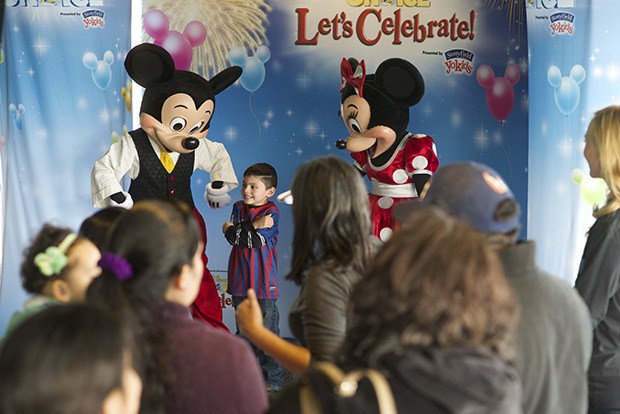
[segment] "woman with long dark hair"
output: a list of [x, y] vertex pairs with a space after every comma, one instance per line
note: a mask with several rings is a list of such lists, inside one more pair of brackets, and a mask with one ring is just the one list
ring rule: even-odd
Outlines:
[[256, 359], [248, 344], [236, 336], [192, 319], [189, 308], [198, 293], [203, 273], [202, 253], [204, 249], [192, 209], [185, 203], [154, 199], [140, 201], [115, 222], [107, 244], [108, 251], [103, 254], [100, 263], [103, 272], [96, 284], [92, 284], [88, 292], [90, 300], [104, 303], [133, 322], [139, 333], [144, 382], [141, 411], [150, 414], [161, 412], [186, 414], [212, 412], [261, 413], [268, 407], [264, 381]]
[[366, 190], [359, 174], [351, 165], [339, 158], [330, 156], [314, 159], [301, 166], [295, 174], [292, 185], [294, 228], [292, 265], [286, 278], [301, 286], [300, 292], [292, 307], [289, 317], [289, 324], [292, 332], [301, 346], [294, 345], [263, 328], [261, 314], [252, 291], [248, 292], [248, 297], [237, 309], [237, 320], [240, 328], [248, 339], [271, 355], [282, 365], [294, 373], [299, 374], [307, 369], [311, 360], [334, 360], [344, 340], [347, 323], [349, 299], [353, 285], [359, 281], [373, 250], [370, 218]]

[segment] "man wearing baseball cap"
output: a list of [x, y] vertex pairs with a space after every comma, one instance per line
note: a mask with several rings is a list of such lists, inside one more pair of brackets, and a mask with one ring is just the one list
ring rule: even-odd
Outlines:
[[523, 390], [523, 408], [525, 414], [570, 413], [586, 413], [588, 397], [587, 376], [592, 344], [592, 329], [588, 309], [578, 293], [567, 283], [537, 268], [535, 261], [535, 245], [533, 241], [517, 241], [520, 228], [520, 207], [512, 192], [500, 175], [488, 166], [473, 162], [447, 164], [436, 172], [423, 198], [395, 206], [394, 215], [397, 222], [403, 222], [411, 211], [429, 205], [439, 207], [447, 213], [462, 220], [484, 236], [491, 247], [495, 249], [502, 261], [507, 278], [521, 307], [521, 318], [515, 340], [516, 357], [515, 365], [521, 379]]

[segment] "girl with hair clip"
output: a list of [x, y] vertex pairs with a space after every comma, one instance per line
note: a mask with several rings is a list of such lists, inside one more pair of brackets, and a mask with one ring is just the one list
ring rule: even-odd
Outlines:
[[44, 224], [32, 241], [29, 247], [25, 249], [20, 271], [23, 288], [32, 295], [24, 304], [23, 308], [12, 315], [7, 327], [7, 334], [26, 318], [52, 305], [69, 302], [81, 301], [85, 299], [86, 291], [91, 281], [99, 275], [101, 271], [98, 265], [98, 261], [101, 257], [98, 248], [88, 239], [78, 236], [69, 229], [48, 224]]
[[589, 369], [589, 414], [620, 412], [620, 323], [620, 236], [620, 106], [609, 106], [596, 112], [586, 131], [584, 155], [589, 165], [591, 177], [604, 179], [609, 188], [606, 204], [593, 210], [593, 214], [596, 220], [589, 231], [575, 286], [584, 299], [589, 308], [594, 331], [593, 352]]
[[212, 412], [263, 413], [268, 405], [263, 377], [250, 346], [242, 339], [192, 318], [189, 309], [198, 293], [202, 277], [202, 263], [201, 256], [204, 246], [201, 241], [198, 226], [192, 210], [187, 204], [178, 201], [151, 199], [136, 202], [133, 208], [119, 218], [108, 239], [108, 250], [101, 258], [102, 276], [88, 291], [89, 299], [106, 304], [129, 320], [140, 330], [139, 345], [143, 353], [142, 363], [145, 386], [142, 396], [141, 412], [151, 414], [164, 412], [189, 414]]
[[273, 357], [282, 365], [295, 374], [300, 374], [308, 368], [311, 359], [330, 361], [334, 359], [344, 339], [347, 322], [349, 298], [352, 287], [360, 278], [373, 250], [371, 235], [371, 223], [366, 191], [361, 177], [354, 167], [339, 158], [331, 156], [317, 158], [301, 166], [294, 176], [292, 185], [294, 230], [292, 265], [287, 278], [302, 286], [299, 295], [293, 304], [289, 316], [289, 323], [292, 333], [302, 346], [297, 346], [277, 336], [263, 326], [261, 313], [253, 290], [248, 290], [248, 298], [237, 307], [237, 322], [245, 337]]
[[[345, 370], [370, 368], [380, 371], [389, 382], [386, 394], [392, 393], [398, 413], [521, 413], [520, 386], [518, 375], [509, 363], [512, 354], [509, 343], [518, 318], [518, 310], [502, 271], [500, 262], [481, 237], [463, 223], [434, 208], [427, 208], [414, 211], [410, 217], [376, 255], [365, 274], [363, 283], [356, 284], [352, 296], [352, 315], [343, 350], [341, 365]], [[275, 401], [270, 413], [299, 413], [300, 388], [309, 384], [325, 412], [378, 413], [377, 398], [369, 380], [360, 380], [334, 387], [319, 370], [311, 370], [301, 381], [292, 386]], [[336, 394], [346, 392], [344, 385], [355, 390], [350, 398], [341, 398]]]
[[8, 336], [0, 354], [0, 410], [4, 414], [30, 414], [51, 413], [74, 414], [138, 414], [142, 382], [133, 366], [134, 348], [133, 338], [130, 332], [117, 316], [102, 308], [87, 304], [69, 304], [46, 309], [25, 321]]

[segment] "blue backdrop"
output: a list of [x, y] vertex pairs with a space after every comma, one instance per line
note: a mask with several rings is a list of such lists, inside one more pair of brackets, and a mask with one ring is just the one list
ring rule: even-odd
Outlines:
[[113, 130], [119, 133], [130, 120], [122, 93], [126, 80], [123, 59], [130, 47], [130, 2], [121, 0], [113, 1], [41, 1], [9, 0], [6, 4], [2, 41], [0, 111], [2, 118], [3, 193], [5, 204], [3, 261], [0, 297], [0, 329], [2, 333], [12, 311], [20, 307], [26, 296], [20, 285], [19, 270], [23, 249], [45, 221], [77, 229], [84, 218], [94, 212], [90, 200], [90, 170], [94, 162], [111, 143]]
[[620, 30], [615, 21], [620, 9], [620, 4], [613, 0], [564, 0], [542, 1], [538, 0], [529, 5], [527, 12], [530, 59], [530, 77], [529, 180], [528, 193], [529, 203], [528, 236], [538, 241], [538, 261], [543, 268], [572, 283], [576, 277], [588, 229], [593, 222], [591, 211], [596, 202], [605, 199], [599, 183], [589, 177], [589, 170], [583, 154], [585, 132], [594, 112], [608, 105], [620, 103], [620, 74], [617, 59], [617, 42], [620, 38]]
[[[336, 149], [333, 143], [347, 133], [337, 114], [339, 109], [340, 61], [344, 56], [365, 60], [369, 74], [387, 57], [403, 57], [416, 65], [426, 80], [426, 95], [411, 111], [410, 132], [428, 134], [435, 139], [441, 165], [464, 159], [488, 163], [505, 177], [527, 214], [528, 158], [528, 51], [525, 2], [466, 0], [460, 2], [328, 0], [227, 1], [197, 0], [190, 2], [143, 0], [144, 12], [156, 9], [167, 15], [171, 30], [182, 32], [189, 21], [198, 20], [206, 25], [206, 41], [192, 50], [192, 69], [208, 77], [231, 64], [229, 53], [242, 60], [249, 77], [220, 95], [208, 138], [224, 143], [231, 156], [238, 178], [249, 164], [269, 161], [279, 172], [279, 192], [288, 189], [297, 165], [318, 156], [332, 154], [350, 160], [348, 153]], [[4, 118], [7, 211], [2, 286], [0, 293], [0, 329], [26, 296], [19, 284], [18, 269], [22, 248], [45, 220], [76, 227], [91, 212], [89, 175], [94, 161], [105, 152], [114, 135], [133, 128], [122, 90], [128, 81], [121, 64], [129, 47], [129, 1], [91, 1], [59, 0], [53, 3], [11, 0], [7, 5], [3, 44], [5, 59], [0, 69], [9, 86], [2, 86], [3, 113], [11, 102], [16, 109]], [[201, 197], [209, 175], [197, 171], [192, 184], [197, 205], [206, 219], [209, 239], [207, 251], [216, 282], [224, 288], [229, 247], [220, 232], [222, 223], [230, 217], [230, 209], [210, 210]], [[281, 314], [286, 315], [298, 288], [283, 279], [290, 265], [292, 230], [290, 207], [280, 204], [281, 214], [279, 246]], [[84, 13], [94, 9], [102, 11], [105, 24], [93, 13], [88, 27], [84, 27]], [[233, 314], [224, 299], [226, 323], [233, 328]], [[285, 316], [281, 322], [282, 335], [290, 335]], [[238, 190], [232, 191], [233, 200], [239, 198]], [[248, 55], [239, 57], [238, 47]], [[155, 41], [146, 33], [143, 40]], [[103, 87], [109, 73], [110, 85]]]

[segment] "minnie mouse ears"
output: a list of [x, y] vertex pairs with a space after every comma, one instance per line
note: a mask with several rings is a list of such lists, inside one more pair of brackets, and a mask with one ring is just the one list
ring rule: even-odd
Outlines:
[[415, 66], [408, 61], [398, 58], [391, 58], [382, 62], [376, 70], [374, 79], [376, 87], [395, 101], [408, 106], [412, 106], [418, 103], [424, 95], [425, 90], [423, 77]]

